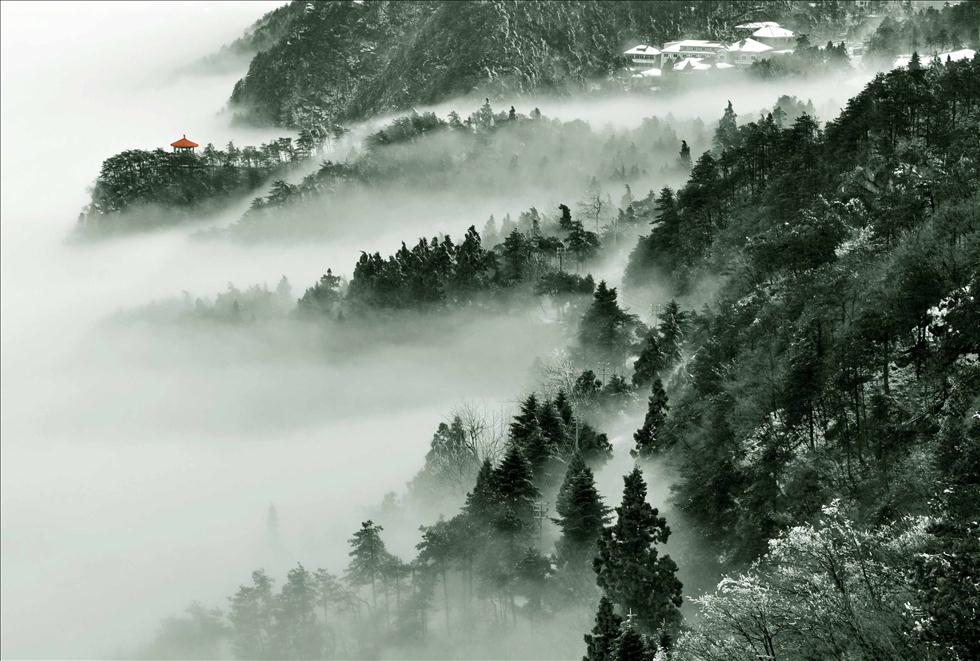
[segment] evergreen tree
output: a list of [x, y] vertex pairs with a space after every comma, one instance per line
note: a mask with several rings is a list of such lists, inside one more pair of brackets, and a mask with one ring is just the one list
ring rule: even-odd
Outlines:
[[718, 152], [722, 152], [728, 149], [732, 149], [738, 145], [739, 135], [737, 121], [737, 115], [734, 111], [730, 99], [716, 130], [714, 138], [714, 146]]
[[645, 336], [639, 355], [633, 366], [632, 384], [637, 388], [645, 387], [656, 379], [665, 366], [665, 356], [660, 346], [659, 333], [654, 329], [650, 329]]
[[497, 479], [497, 475], [489, 459], [485, 459], [478, 472], [474, 488], [467, 496], [464, 510], [468, 516], [479, 525], [488, 525], [492, 522], [495, 511], [500, 501], [500, 492]]
[[691, 150], [686, 140], [682, 140], [678, 160], [679, 167], [686, 172], [691, 170], [692, 164]]
[[566, 430], [568, 430], [574, 425], [574, 415], [572, 407], [567, 395], [563, 389], [559, 389], [553, 401], [556, 410], [559, 414]]
[[580, 221], [574, 219], [571, 224], [565, 243], [567, 251], [575, 256], [578, 267], [596, 255], [599, 249], [600, 243], [597, 233], [586, 230]]
[[614, 365], [621, 365], [631, 342], [631, 332], [635, 322], [635, 317], [619, 307], [616, 289], [607, 287], [605, 281], [600, 281], [593, 296], [593, 303], [584, 315], [580, 324], [578, 336], [579, 344], [588, 358], [608, 361]]
[[568, 233], [573, 228], [573, 224], [570, 209], [566, 204], [559, 204], [560, 216], [558, 224], [560, 229]]
[[322, 657], [322, 635], [316, 612], [317, 599], [316, 578], [300, 564], [288, 572], [286, 581], [276, 602], [275, 618], [276, 624], [274, 639], [278, 657], [286, 659], [310, 659]]
[[586, 651], [583, 661], [615, 661], [615, 653], [616, 643], [620, 635], [620, 630], [623, 619], [615, 613], [613, 604], [606, 596], [602, 596], [596, 613], [595, 624], [591, 632], [585, 635]]
[[622, 631], [615, 644], [615, 653], [613, 657], [615, 661], [651, 661], [652, 656], [648, 652], [642, 635], [636, 631], [628, 620], [623, 626]]
[[322, 275], [319, 282], [305, 291], [303, 296], [298, 302], [298, 310], [308, 313], [333, 315], [339, 312], [341, 303], [343, 299], [341, 288], [343, 282], [342, 278], [333, 274], [331, 269], [328, 269], [326, 274]]
[[664, 307], [660, 315], [660, 321], [657, 328], [660, 339], [660, 346], [664, 360], [662, 369], [671, 367], [679, 361], [682, 353], [684, 329], [686, 315], [680, 309], [676, 301], [671, 300]]
[[419, 551], [417, 559], [419, 567], [426, 571], [431, 572], [438, 577], [442, 585], [444, 611], [447, 634], [451, 632], [449, 599], [448, 576], [451, 562], [454, 558], [456, 549], [454, 536], [451, 527], [447, 522], [439, 521], [435, 525], [421, 528], [422, 534], [422, 539], [416, 547]]
[[538, 425], [537, 421], [539, 404], [535, 394], [531, 393], [521, 402], [519, 412], [514, 418], [510, 425], [510, 436], [513, 442], [517, 443], [519, 446], [524, 444], [525, 440]]
[[648, 458], [660, 449], [661, 435], [666, 418], [668, 408], [667, 399], [661, 380], [657, 378], [653, 382], [651, 395], [648, 400], [648, 407], [642, 427], [633, 434], [636, 445], [635, 449], [630, 451], [633, 457]]
[[499, 496], [499, 504], [495, 519], [495, 527], [510, 543], [512, 551], [516, 540], [529, 538], [533, 530], [533, 508], [539, 493], [533, 482], [533, 474], [530, 464], [516, 445], [512, 444], [494, 473], [494, 478]]
[[351, 559], [347, 572], [347, 577], [351, 584], [355, 586], [371, 585], [372, 606], [377, 607], [377, 582], [382, 579], [385, 566], [389, 555], [379, 534], [384, 528], [369, 520], [362, 523], [361, 527], [349, 541], [351, 548], [349, 555]]
[[641, 632], [651, 635], [663, 630], [673, 631], [680, 623], [681, 584], [675, 576], [676, 565], [669, 556], [659, 556], [656, 545], [665, 543], [671, 533], [664, 518], [646, 502], [647, 489], [641, 472], [638, 467], [625, 477], [622, 504], [616, 508], [617, 520], [612, 526], [605, 528], [598, 542], [598, 554], [594, 561], [598, 584], [610, 599], [623, 610], [635, 612], [637, 626]]
[[555, 520], [563, 533], [556, 545], [560, 560], [573, 563], [579, 569], [578, 564], [590, 560], [594, 554], [596, 542], [602, 532], [608, 512], [596, 488], [592, 471], [586, 464], [581, 455], [577, 453], [570, 462], [556, 499], [556, 509], [559, 516]]
[[252, 585], [242, 586], [229, 600], [231, 605], [229, 615], [232, 632], [232, 647], [237, 658], [262, 659], [272, 659], [280, 656], [274, 647], [275, 625], [275, 600], [272, 592], [273, 580], [267, 576], [263, 570], [258, 570], [252, 573]]
[[566, 444], [566, 432], [564, 422], [553, 401], [546, 401], [540, 408], [537, 417], [539, 428], [551, 447], [556, 450], [564, 448]]

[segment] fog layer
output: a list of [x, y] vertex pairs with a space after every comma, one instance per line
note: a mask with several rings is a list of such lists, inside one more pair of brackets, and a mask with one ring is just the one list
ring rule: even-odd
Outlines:
[[[216, 3], [3, 4], [2, 23], [2, 334], [2, 420], [2, 656], [7, 657], [90, 657], [128, 650], [146, 640], [160, 617], [178, 611], [194, 598], [218, 606], [256, 566], [278, 575], [298, 560], [341, 571], [350, 533], [387, 491], [400, 490], [420, 465], [434, 428], [460, 399], [484, 400], [490, 408], [507, 409], [530, 383], [532, 361], [567, 342], [558, 328], [542, 323], [533, 311], [495, 318], [451, 318], [433, 326], [430, 338], [368, 335], [353, 351], [335, 351], [320, 327], [280, 320], [241, 328], [112, 323], [114, 313], [186, 291], [195, 296], [221, 291], [227, 283], [275, 285], [285, 274], [297, 296], [329, 266], [347, 274], [360, 249], [391, 251], [399, 242], [480, 222], [501, 192], [491, 191], [454, 222], [438, 211], [435, 227], [423, 201], [405, 207], [397, 227], [363, 225], [328, 242], [249, 244], [195, 239], [193, 227], [80, 245], [65, 242], [103, 158], [127, 148], [158, 148], [184, 133], [201, 143], [257, 143], [283, 132], [234, 127], [220, 110], [240, 72], [175, 77], [173, 72], [232, 39], [274, 3]], [[779, 92], [818, 97], [813, 86], [804, 90], [765, 88], [765, 95], [724, 88], [658, 104], [631, 99], [590, 103], [540, 100], [541, 111], [565, 119], [634, 127], [643, 116], [673, 114], [713, 122], [731, 95], [743, 94], [747, 113], [771, 105]], [[613, 501], [627, 459], [621, 448], [600, 482]], [[266, 508], [274, 501], [281, 521], [275, 536], [266, 527]], [[217, 223], [232, 224], [250, 201], [244, 198]], [[666, 481], [651, 487], [653, 499], [667, 499]], [[469, 112], [475, 107], [468, 101], [438, 107]]]

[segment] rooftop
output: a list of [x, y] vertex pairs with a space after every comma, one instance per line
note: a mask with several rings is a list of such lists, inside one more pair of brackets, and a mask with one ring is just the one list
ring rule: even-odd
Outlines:
[[624, 55], [628, 56], [641, 55], [660, 55], [660, 50], [655, 47], [641, 44], [634, 47], [624, 52]]
[[199, 146], [198, 144], [186, 138], [186, 134], [184, 134], [182, 138], [170, 144], [173, 147], [188, 147], [195, 148]]
[[795, 36], [794, 32], [776, 25], [763, 27], [752, 33], [752, 37], [769, 38], [791, 38]]
[[735, 26], [736, 29], [750, 29], [754, 30], [762, 28], [771, 27], [780, 27], [778, 22], [771, 21], [761, 21], [757, 22], [751, 22], [738, 25]]
[[751, 38], [745, 38], [728, 46], [727, 50], [731, 52], [754, 53], [759, 53], [772, 50], [772, 46], [762, 43]]
[[691, 48], [699, 48], [720, 49], [725, 48], [721, 43], [704, 40], [688, 39], [684, 40], [668, 42], [664, 45], [663, 52], [679, 52]]

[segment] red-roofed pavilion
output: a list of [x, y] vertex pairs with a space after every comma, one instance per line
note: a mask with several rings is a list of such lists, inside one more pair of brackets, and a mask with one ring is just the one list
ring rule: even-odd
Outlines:
[[187, 154], [193, 154], [195, 148], [199, 146], [198, 144], [186, 138], [186, 134], [184, 134], [182, 138], [172, 143], [171, 144], [174, 153]]

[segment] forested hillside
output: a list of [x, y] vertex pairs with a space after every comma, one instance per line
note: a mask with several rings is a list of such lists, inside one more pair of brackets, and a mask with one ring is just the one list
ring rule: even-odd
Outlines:
[[242, 115], [253, 121], [299, 127], [355, 119], [373, 113], [403, 109], [474, 91], [580, 90], [589, 82], [607, 80], [624, 65], [620, 54], [631, 39], [652, 43], [686, 37], [716, 38], [733, 35], [732, 27], [741, 21], [763, 17], [774, 21], [788, 16], [802, 28], [833, 18], [840, 19], [848, 13], [845, 3], [827, 2], [815, 4], [788, 0], [708, 0], [697, 2], [649, 2], [635, 1], [517, 2], [513, 0], [484, 0], [469, 2], [391, 2], [386, 0], [307, 2], [294, 1], [305, 9], [279, 42], [255, 56], [246, 76], [237, 83], [230, 99]]
[[[533, 197], [569, 198], [569, 206], [592, 207], [582, 220], [595, 233], [610, 224], [613, 230], [625, 229], [632, 221], [633, 215], [620, 221], [616, 201], [626, 213], [633, 196], [631, 186], [642, 186], [653, 178], [675, 182], [682, 181], [691, 164], [679, 152], [706, 145], [709, 137], [702, 122], [647, 117], [631, 131], [595, 130], [583, 121], [562, 122], [548, 117], [536, 108], [520, 113], [513, 107], [496, 113], [488, 100], [470, 114], [462, 116], [453, 110], [444, 119], [432, 113], [412, 113], [395, 119], [367, 137], [343, 162], [324, 161], [320, 168], [295, 184], [277, 180], [267, 194], [254, 200], [250, 209], [228, 232], [240, 238], [281, 239], [292, 236], [324, 236], [369, 217], [379, 226], [389, 217], [398, 223], [398, 206], [391, 198], [413, 199], [422, 193], [466, 205], [499, 191], [508, 191], [503, 202], [513, 205], [515, 200]], [[483, 240], [492, 244], [502, 240], [513, 230], [513, 222], [505, 215], [483, 228]], [[377, 197], [378, 190], [386, 193], [383, 203]], [[503, 215], [498, 207], [488, 212]]]
[[[783, 103], [757, 121], [741, 122], [730, 104], [717, 124], [713, 148], [697, 158], [686, 185], [640, 201], [624, 200], [622, 215], [653, 224], [632, 252], [625, 288], [641, 291], [667, 282], [681, 301], [658, 308], [650, 326], [622, 306], [615, 288], [564, 272], [555, 249], [572, 250], [583, 213], [563, 206], [556, 223], [531, 209], [495, 249], [487, 250], [473, 227], [462, 242], [424, 239], [388, 258], [364, 253], [349, 285], [329, 272], [298, 301], [304, 318], [342, 324], [378, 311], [440, 315], [516, 292], [593, 298], [565, 318], [574, 329], [566, 363], [551, 367], [539, 390], [521, 397], [519, 409], [504, 429], [465, 409], [438, 426], [421, 469], [402, 499], [386, 496], [382, 516], [412, 517], [433, 509], [446, 517], [422, 526], [416, 557], [408, 562], [387, 549], [380, 524], [366, 520], [350, 539], [350, 562], [344, 577], [299, 565], [289, 572], [279, 594], [261, 569], [231, 597], [228, 615], [196, 607], [164, 624], [156, 644], [166, 650], [189, 631], [200, 633], [182, 653], [213, 653], [227, 642], [237, 656], [339, 657], [377, 654], [380, 649], [436, 654], [462, 630], [469, 641], [511, 636], [525, 622], [539, 633], [593, 611], [595, 621], [581, 648], [587, 661], [792, 658], [968, 659], [978, 654], [980, 467], [980, 303], [980, 59], [921, 68], [916, 57], [908, 68], [877, 76], [835, 120], [821, 127], [798, 103]], [[613, 420], [649, 392], [631, 453], [640, 467], [662, 462], [678, 466], [677, 521], [707, 541], [732, 575], [693, 602], [698, 616], [684, 622], [678, 562], [664, 552], [672, 526], [647, 500], [648, 483], [639, 467], [624, 477], [621, 503], [610, 511], [597, 490], [594, 474], [613, 452], [595, 420]], [[547, 292], [547, 278], [568, 279], [569, 288]], [[609, 232], [588, 241], [599, 252]], [[551, 652], [566, 654], [567, 636]]]
[[730, 107], [718, 125], [714, 149], [698, 158], [689, 181], [680, 191], [661, 190], [651, 233], [638, 244], [630, 265], [632, 287], [643, 287], [652, 277], [673, 279], [678, 292], [694, 293], [721, 281], [708, 306], [691, 313], [684, 330], [685, 360], [672, 382], [670, 414], [656, 440], [660, 450], [680, 462], [683, 479], [676, 487], [677, 501], [734, 563], [763, 559], [704, 601], [706, 619], [683, 641], [682, 650], [699, 658], [815, 657], [854, 658], [974, 658], [977, 653], [977, 516], [980, 511], [980, 377], [976, 354], [980, 348], [980, 170], [980, 60], [922, 68], [915, 57], [910, 67], [879, 76], [823, 129], [806, 115], [787, 126], [774, 117], [741, 124]]
[[243, 195], [267, 183], [271, 176], [309, 158], [321, 148], [326, 135], [304, 131], [295, 142], [290, 138], [281, 138], [259, 146], [238, 147], [230, 141], [222, 151], [209, 142], [200, 153], [169, 153], [162, 150], [126, 150], [105, 160], [91, 192], [91, 201], [79, 215], [78, 230], [93, 235], [109, 232], [124, 232], [166, 225], [186, 219], [192, 214], [214, 211], [237, 195]]

